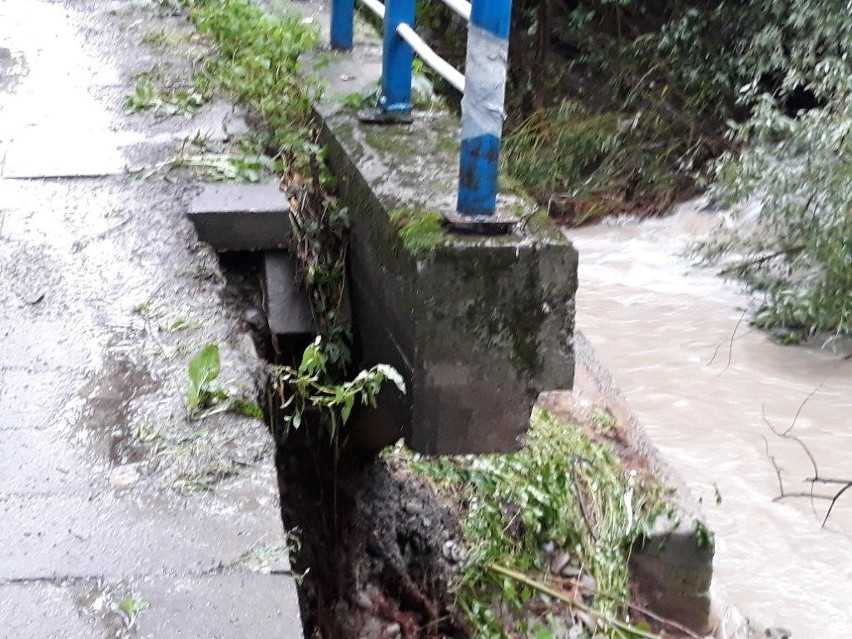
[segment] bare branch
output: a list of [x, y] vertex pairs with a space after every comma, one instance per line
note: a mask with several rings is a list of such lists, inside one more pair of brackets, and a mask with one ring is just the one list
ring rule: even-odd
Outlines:
[[822, 387], [822, 382], [817, 387], [812, 390], [809, 394], [801, 403], [790, 425], [784, 432], [785, 436], [793, 429], [803, 409], [806, 404]]
[[832, 511], [836, 503], [841, 496], [848, 490], [852, 487], [852, 481], [850, 481], [835, 494], [830, 504], [824, 519], [823, 518], [822, 527], [825, 526]]
[[[810, 485], [810, 492], [787, 492], [784, 487], [781, 467], [778, 463], [776, 457], [771, 454], [768, 440], [764, 436], [765, 453], [775, 471], [779, 486], [779, 495], [772, 500], [779, 501], [789, 498], [806, 498], [810, 500], [814, 516], [817, 517], [815, 500], [823, 500], [831, 502], [820, 526], [825, 526], [837, 502], [848, 490], [852, 489], [852, 479], [827, 477], [820, 476], [818, 465], [815, 457], [805, 442], [792, 432], [806, 404], [820, 389], [821, 385], [815, 388], [802, 402], [798, 408], [790, 425], [783, 432], [776, 429], [766, 416], [765, 407], [762, 407], [762, 420], [776, 437], [792, 441], [798, 445], [808, 458], [813, 468], [813, 475], [802, 480]], [[827, 494], [816, 492], [816, 484], [841, 488]]]

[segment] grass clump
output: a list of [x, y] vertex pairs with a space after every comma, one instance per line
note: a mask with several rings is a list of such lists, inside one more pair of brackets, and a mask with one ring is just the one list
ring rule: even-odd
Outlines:
[[279, 17], [268, 15], [248, 0], [201, 0], [189, 15], [200, 32], [213, 38], [219, 54], [207, 61], [204, 72], [215, 86], [233, 95], [237, 100], [254, 108], [264, 120], [267, 146], [306, 167], [310, 154], [321, 155], [311, 126], [311, 105], [320, 93], [320, 84], [300, 71], [299, 57], [319, 44], [319, 29], [314, 25], [307, 24], [293, 11]]
[[[554, 620], [535, 614], [540, 594], [498, 570], [502, 567], [543, 583], [551, 583], [546, 548], [551, 546], [569, 553], [581, 570], [595, 579], [598, 593], [593, 606], [602, 617], [624, 619], [630, 596], [628, 584], [628, 558], [634, 542], [648, 532], [655, 518], [665, 510], [664, 489], [657, 483], [624, 470], [611, 445], [602, 437], [591, 437], [576, 425], [561, 422], [546, 411], [538, 410], [533, 415], [527, 444], [520, 452], [498, 456], [469, 456], [432, 460], [416, 457], [408, 463], [415, 471], [428, 477], [459, 506], [467, 553], [455, 593], [458, 608], [466, 614], [478, 637], [545, 636]], [[623, 629], [603, 624], [605, 636], [626, 636]]]
[[555, 106], [537, 110], [508, 132], [502, 156], [503, 171], [541, 203], [552, 203], [554, 197], [567, 198], [571, 205], [570, 213], [556, 212], [562, 221], [578, 225], [602, 216], [614, 213], [631, 213], [642, 216], [659, 212], [672, 204], [675, 198], [689, 189], [688, 180], [671, 169], [673, 165], [693, 165], [700, 146], [690, 147], [687, 136], [681, 137], [672, 124], [653, 112], [631, 111], [621, 109], [603, 110], [588, 109], [577, 101], [567, 99]]
[[564, 190], [574, 183], [586, 178], [619, 146], [619, 127], [618, 116], [612, 113], [598, 114], [586, 114], [574, 103], [566, 101], [557, 108], [535, 112], [506, 137], [503, 159], [504, 168], [512, 178], [520, 181], [532, 190], [539, 191]]
[[399, 209], [391, 212], [390, 217], [392, 223], [395, 227], [407, 251], [416, 257], [423, 255], [446, 240], [446, 233], [443, 227], [443, 217], [440, 212], [417, 209]]

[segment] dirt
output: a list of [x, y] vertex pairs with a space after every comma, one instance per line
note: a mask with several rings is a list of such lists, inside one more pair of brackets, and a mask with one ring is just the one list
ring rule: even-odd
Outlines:
[[460, 533], [456, 519], [428, 484], [377, 459], [350, 458], [344, 462], [335, 483], [332, 468], [318, 457], [302, 430], [280, 447], [277, 455], [283, 519], [288, 529], [296, 529], [301, 545], [291, 557], [295, 570], [305, 574], [301, 584], [300, 597], [306, 637], [321, 638], [352, 637], [387, 639], [394, 637], [411, 638], [468, 637], [460, 621], [450, 612], [450, 583], [457, 566], [451, 549], [459, 547]]
[[[450, 584], [463, 556], [461, 531], [457, 519], [431, 485], [407, 471], [342, 444], [337, 469], [327, 436], [307, 413], [300, 428], [285, 435], [280, 426], [271, 426], [277, 445], [276, 457], [282, 521], [293, 542], [290, 560], [299, 579], [299, 596], [305, 636], [312, 639], [355, 637], [366, 639], [465, 638], [471, 636], [450, 610], [452, 599]], [[248, 253], [221, 253], [220, 264], [225, 283], [222, 295], [228, 304], [240, 312], [260, 354], [270, 363], [295, 365], [307, 343], [297, 339], [272, 339], [263, 312], [263, 269], [261, 255]], [[267, 404], [267, 424], [281, 424], [281, 412], [272, 392], [262, 402]]]

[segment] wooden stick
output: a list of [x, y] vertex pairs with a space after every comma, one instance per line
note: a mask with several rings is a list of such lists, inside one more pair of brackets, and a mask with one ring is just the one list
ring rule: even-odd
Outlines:
[[552, 587], [547, 584], [532, 578], [524, 574], [494, 563], [489, 563], [485, 566], [490, 570], [513, 579], [538, 591], [548, 595], [597, 618], [605, 623], [623, 631], [631, 633], [644, 639], [662, 639], [659, 635], [647, 632], [613, 618], [582, 603], [573, 599], [565, 593]]

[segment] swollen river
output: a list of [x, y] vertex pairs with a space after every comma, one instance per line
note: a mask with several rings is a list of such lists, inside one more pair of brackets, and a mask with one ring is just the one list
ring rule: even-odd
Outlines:
[[[776, 458], [785, 491], [798, 493], [811, 489], [803, 480], [814, 473], [807, 455], [795, 442], [774, 436], [769, 424], [781, 432], [795, 422], [791, 434], [799, 436], [813, 454], [822, 477], [852, 478], [852, 359], [843, 357], [851, 347], [781, 346], [742, 319], [748, 299], [735, 283], [722, 281], [713, 270], [695, 268], [682, 254], [689, 242], [708, 233], [717, 216], [701, 211], [701, 201], [682, 205], [671, 217], [643, 222], [578, 229], [567, 232], [580, 252], [580, 287], [577, 300], [577, 320], [653, 442], [700, 502], [716, 537], [714, 594], [759, 624], [788, 628], [794, 639], [847, 639], [852, 636], [852, 489], [838, 500], [825, 527], [821, 526], [829, 501], [804, 498], [776, 499], [780, 493], [778, 476], [769, 456]], [[817, 492], [827, 494], [829, 486], [817, 486]]]

